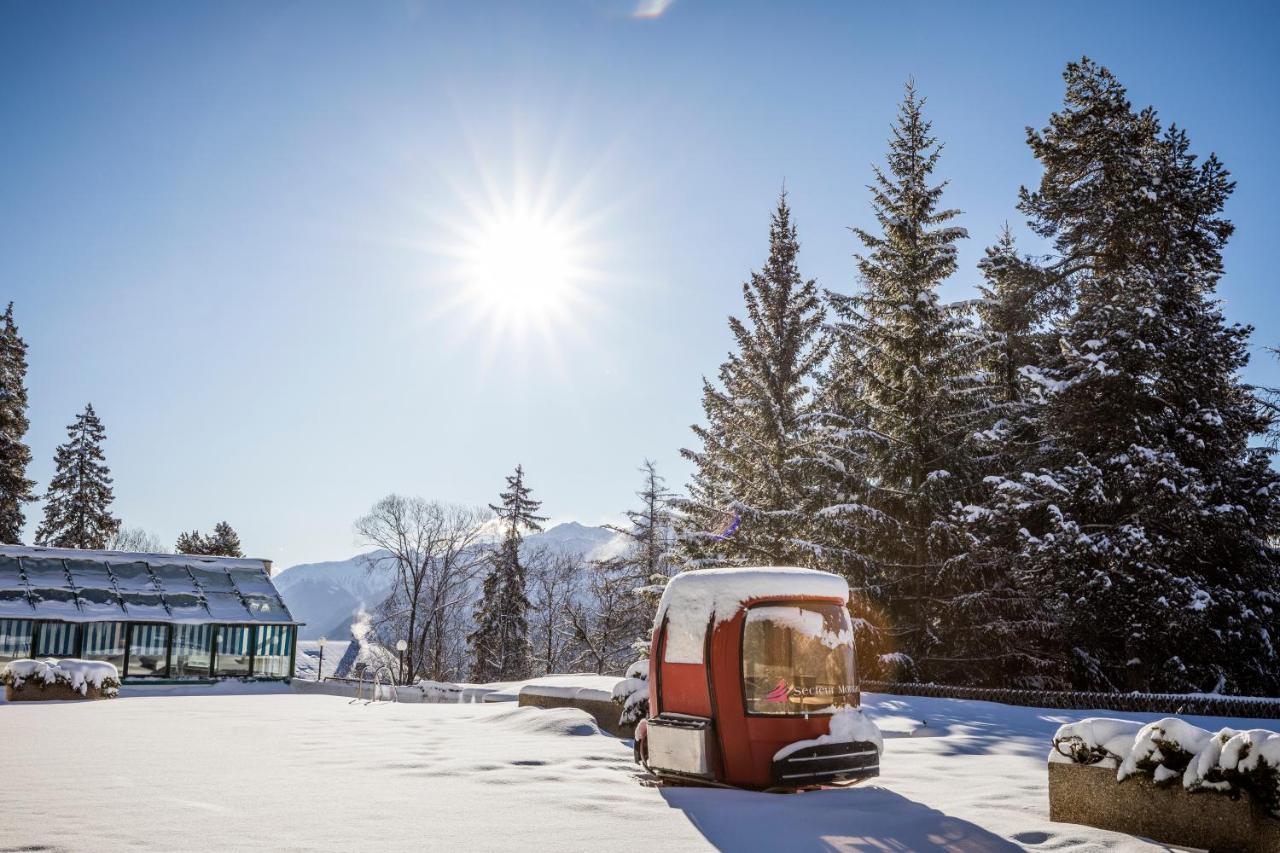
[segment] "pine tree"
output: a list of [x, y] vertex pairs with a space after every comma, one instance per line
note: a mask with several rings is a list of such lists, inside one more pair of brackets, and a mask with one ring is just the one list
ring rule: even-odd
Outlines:
[[55, 454], [55, 472], [45, 496], [44, 518], [36, 533], [36, 543], [44, 546], [95, 549], [103, 549], [120, 526], [120, 521], [109, 513], [113, 499], [112, 482], [101, 446], [105, 436], [104, 428], [90, 403], [67, 429], [69, 441], [57, 448]]
[[704, 378], [703, 403], [707, 424], [692, 427], [703, 449], [680, 451], [695, 467], [687, 498], [679, 501], [682, 546], [686, 563], [696, 566], [713, 563], [786, 565], [807, 563], [813, 555], [802, 538], [806, 473], [804, 465], [811, 453], [808, 423], [813, 407], [813, 385], [829, 346], [822, 332], [824, 312], [814, 280], [802, 280], [797, 266], [798, 240], [784, 191], [771, 218], [769, 257], [762, 272], [754, 273], [742, 287], [748, 322], [732, 317], [728, 321], [738, 348], [719, 369], [720, 388]]
[[890, 141], [887, 171], [876, 168], [871, 202], [881, 230], [852, 229], [868, 251], [856, 257], [863, 288], [855, 296], [828, 292], [840, 345], [828, 376], [850, 388], [824, 388], [824, 398], [837, 400], [842, 391], [849, 464], [857, 467], [848, 489], [819, 501], [814, 516], [834, 525], [846, 520], [838, 545], [846, 552], [841, 564], [859, 573], [849, 578], [857, 602], [864, 673], [875, 677], [913, 678], [934, 641], [930, 628], [931, 606], [946, 561], [957, 554], [963, 533], [950, 516], [954, 504], [966, 497], [975, 477], [964, 446], [978, 414], [972, 410], [976, 346], [964, 306], [943, 305], [936, 288], [956, 270], [956, 241], [967, 236], [965, 230], [948, 224], [960, 211], [939, 207], [945, 184], [929, 184], [941, 152], [913, 85], [909, 82]]
[[1020, 207], [1061, 256], [1054, 268], [1072, 287], [1076, 299], [1051, 362], [1030, 374], [1048, 395], [1036, 418], [1047, 458], [1039, 469], [1023, 473], [1017, 520], [1027, 531], [1020, 557], [1044, 589], [1062, 602], [1063, 630], [1071, 651], [1075, 682], [1079, 687], [1270, 694], [1280, 690], [1280, 668], [1271, 639], [1276, 636], [1280, 559], [1263, 537], [1275, 527], [1280, 486], [1264, 449], [1249, 446], [1268, 421], [1237, 375], [1247, 361], [1248, 327], [1226, 325], [1213, 292], [1222, 273], [1221, 251], [1234, 226], [1219, 215], [1234, 185], [1214, 155], [1197, 164], [1185, 133], [1173, 127], [1163, 132], [1153, 109], [1133, 110], [1123, 87], [1109, 71], [1086, 59], [1066, 67], [1066, 103], [1043, 131], [1028, 131], [1029, 144], [1044, 170], [1038, 189], [1022, 191]]
[[19, 334], [14, 319], [12, 301], [3, 315], [3, 325], [0, 329], [0, 543], [20, 544], [25, 520], [22, 505], [33, 500], [35, 483], [26, 477], [26, 471], [31, 459], [31, 450], [23, 441], [30, 424], [27, 416], [26, 359], [27, 346]]
[[521, 559], [520, 546], [526, 532], [538, 532], [546, 518], [537, 514], [542, 502], [530, 498], [531, 490], [524, 483], [523, 466], [517, 465], [515, 472], [506, 478], [508, 489], [500, 494], [501, 504], [489, 506], [503, 526], [503, 538], [491, 558], [491, 568], [482, 585], [482, 595], [476, 614], [477, 629], [467, 637], [474, 656], [472, 675], [474, 681], [517, 680], [529, 677], [533, 668], [527, 616], [529, 605], [526, 589], [526, 571]]
[[198, 555], [207, 555], [208, 539], [198, 530], [193, 530], [189, 532], [185, 531], [180, 533], [175, 545], [175, 552], [179, 554]]
[[244, 557], [238, 535], [226, 520], [216, 524], [210, 543], [208, 553], [214, 555], [232, 557]]
[[1041, 450], [1033, 416], [1043, 397], [1023, 372], [1040, 368], [1055, 341], [1048, 327], [1065, 305], [1063, 289], [1034, 259], [1019, 256], [1007, 225], [996, 244], [988, 249], [979, 266], [984, 278], [978, 308], [979, 362], [987, 381], [980, 394], [986, 412], [973, 443], [976, 467], [984, 473], [982, 499], [956, 509], [955, 518], [965, 527], [965, 546], [945, 566], [936, 627], [942, 652], [932, 657], [928, 677], [946, 683], [1038, 689], [1064, 689], [1069, 685], [1057, 628], [1056, 613], [1017, 558], [1022, 536], [1016, 509], [1023, 495], [1020, 473], [1034, 466]]
[[626, 537], [630, 546], [627, 553], [617, 560], [612, 568], [619, 577], [618, 582], [627, 586], [631, 595], [624, 599], [627, 618], [635, 638], [631, 647], [647, 658], [657, 606], [664, 588], [674, 569], [675, 518], [670, 506], [675, 496], [666, 488], [664, 477], [658, 475], [655, 461], [645, 459], [640, 470], [644, 476], [643, 488], [635, 494], [641, 500], [641, 509], [625, 511], [629, 523], [625, 526], [606, 525], [612, 530]]

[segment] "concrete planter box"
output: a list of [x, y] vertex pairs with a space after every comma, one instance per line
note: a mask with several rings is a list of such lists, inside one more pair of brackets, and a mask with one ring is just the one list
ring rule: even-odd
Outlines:
[[1161, 843], [1206, 849], [1214, 853], [1273, 853], [1280, 850], [1280, 821], [1257, 805], [1246, 792], [1221, 793], [1212, 791], [1188, 792], [1177, 779], [1160, 786], [1147, 776], [1132, 777], [1123, 782], [1116, 782], [1116, 768], [1051, 761], [1048, 766], [1051, 821], [1080, 824], [1145, 837]]
[[115, 698], [115, 692], [106, 694], [98, 687], [87, 685], [83, 694], [64, 683], [47, 684], [28, 679], [21, 687], [15, 689], [12, 685], [5, 685], [6, 701], [12, 702], [21, 701], [82, 700], [94, 700]]
[[545, 693], [539, 692], [536, 688], [526, 687], [519, 692], [518, 705], [545, 708], [574, 707], [585, 711], [593, 716], [601, 729], [620, 738], [632, 738], [634, 734], [634, 724], [622, 724], [620, 720], [623, 707], [609, 699], [603, 699], [587, 694], [598, 693], [599, 691], [584, 690], [573, 696], [555, 695], [549, 691]]

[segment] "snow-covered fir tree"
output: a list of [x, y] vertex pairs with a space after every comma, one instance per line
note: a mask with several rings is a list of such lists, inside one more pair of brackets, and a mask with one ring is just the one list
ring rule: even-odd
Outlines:
[[502, 525], [502, 540], [492, 554], [490, 570], [482, 583], [482, 596], [475, 615], [477, 627], [467, 638], [473, 654], [473, 681], [516, 680], [529, 677], [532, 667], [532, 652], [529, 636], [528, 616], [529, 602], [526, 590], [526, 571], [520, 555], [520, 546], [526, 532], [541, 532], [545, 517], [537, 515], [541, 502], [530, 498], [531, 490], [525, 484], [522, 466], [517, 465], [514, 473], [506, 478], [508, 489], [500, 494], [501, 503], [490, 507]]
[[1, 319], [0, 332], [0, 543], [20, 544], [25, 521], [24, 504], [34, 500], [34, 482], [26, 477], [26, 472], [31, 459], [31, 451], [24, 439], [29, 426], [27, 414], [28, 398], [26, 384], [27, 346], [19, 333], [14, 319], [13, 306], [11, 301]]
[[1067, 687], [1067, 673], [1054, 610], [1017, 557], [1022, 536], [1013, 507], [1020, 501], [1018, 482], [1021, 472], [1033, 466], [1040, 452], [1034, 412], [1043, 399], [1039, 388], [1024, 376], [1024, 369], [1038, 369], [1056, 341], [1050, 327], [1065, 306], [1061, 280], [1047, 274], [1037, 259], [1019, 256], [1007, 225], [996, 244], [988, 248], [978, 267], [984, 276], [977, 305], [980, 347], [978, 364], [986, 378], [980, 394], [986, 412], [972, 441], [976, 468], [984, 473], [980, 501], [955, 509], [965, 531], [964, 547], [945, 565], [937, 605], [936, 634], [944, 651], [931, 656], [928, 677], [946, 683], [1042, 689]]
[[1029, 144], [1044, 170], [1038, 188], [1023, 191], [1020, 206], [1040, 234], [1053, 240], [1059, 259], [1053, 268], [1074, 288], [1075, 306], [1062, 327], [1058, 351], [1044, 369], [1028, 371], [1049, 396], [1036, 418], [1047, 456], [1042, 467], [1021, 477], [1017, 523], [1027, 530], [1020, 556], [1047, 594], [1057, 595], [1077, 686], [1094, 688], [1275, 694], [1280, 688], [1280, 664], [1275, 647], [1280, 561], [1264, 536], [1274, 530], [1280, 489], [1265, 450], [1249, 444], [1268, 422], [1237, 374], [1246, 363], [1249, 328], [1225, 323], [1214, 294], [1222, 269], [1222, 248], [1234, 228], [1220, 213], [1234, 185], [1216, 156], [1197, 162], [1181, 129], [1162, 129], [1153, 109], [1133, 110], [1122, 85], [1105, 69], [1087, 59], [1067, 66], [1065, 104], [1042, 131], [1029, 131]]
[[704, 378], [703, 403], [707, 423], [692, 427], [703, 447], [680, 452], [696, 466], [686, 496], [678, 501], [684, 562], [692, 567], [719, 564], [806, 564], [812, 555], [802, 540], [806, 460], [810, 455], [808, 422], [814, 406], [813, 384], [829, 347], [822, 333], [824, 313], [815, 281], [802, 279], [797, 266], [798, 239], [784, 191], [771, 218], [769, 259], [742, 287], [747, 321], [732, 317], [728, 321], [737, 346], [719, 369], [719, 386]]
[[859, 466], [863, 481], [817, 502], [816, 515], [830, 522], [847, 519], [842, 547], [857, 556], [841, 561], [860, 570], [849, 578], [861, 616], [864, 673], [874, 677], [914, 678], [933, 644], [931, 605], [946, 561], [956, 555], [961, 541], [961, 527], [950, 518], [953, 505], [965, 497], [975, 477], [964, 446], [975, 421], [975, 341], [965, 307], [941, 303], [937, 289], [956, 270], [956, 241], [967, 236], [964, 229], [948, 224], [960, 211], [940, 206], [945, 183], [930, 183], [941, 152], [913, 85], [909, 83], [890, 139], [886, 170], [876, 168], [871, 192], [879, 230], [853, 229], [867, 250], [857, 258], [862, 287], [855, 295], [828, 293], [841, 345], [828, 375], [836, 381], [851, 383], [856, 395], [845, 399], [850, 464]]
[[95, 549], [104, 548], [120, 526], [120, 520], [111, 515], [110, 506], [113, 501], [112, 481], [101, 446], [106, 432], [90, 403], [67, 429], [68, 441], [57, 448], [55, 454], [55, 473], [45, 494], [44, 517], [36, 532], [36, 543], [43, 546]]

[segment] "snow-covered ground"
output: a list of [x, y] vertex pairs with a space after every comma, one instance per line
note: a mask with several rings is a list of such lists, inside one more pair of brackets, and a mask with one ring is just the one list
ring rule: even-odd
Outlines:
[[[867, 695], [866, 706], [886, 734], [881, 778], [851, 789], [789, 795], [651, 785], [632, 763], [628, 743], [598, 733], [590, 718], [576, 709], [517, 708], [512, 704], [367, 704], [336, 696], [294, 693], [282, 685], [252, 685], [253, 695], [222, 684], [215, 693], [192, 695], [198, 688], [124, 688], [121, 698], [101, 703], [0, 703], [6, 793], [0, 811], [0, 845], [7, 849], [140, 850], [508, 850], [517, 849], [602, 850], [932, 851], [958, 853], [1005, 851], [1156, 851], [1168, 848], [1108, 832], [1048, 822], [1045, 765], [1051, 736], [1060, 723], [1099, 714], [1016, 708], [980, 702]], [[1277, 721], [1188, 718], [1201, 727], [1277, 727]], [[1158, 715], [1104, 714], [1148, 721]]]

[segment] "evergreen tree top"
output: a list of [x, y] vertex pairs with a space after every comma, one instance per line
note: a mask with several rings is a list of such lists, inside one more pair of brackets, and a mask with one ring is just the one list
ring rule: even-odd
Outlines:
[[490, 504], [489, 508], [506, 524], [508, 538], [517, 539], [521, 538], [524, 531], [539, 532], [543, 529], [540, 524], [548, 519], [535, 513], [541, 508], [541, 501], [534, 500], [530, 497], [531, 489], [524, 484], [524, 474], [522, 465], [518, 464], [513, 474], [506, 477], [507, 490], [500, 493], [501, 504]]

